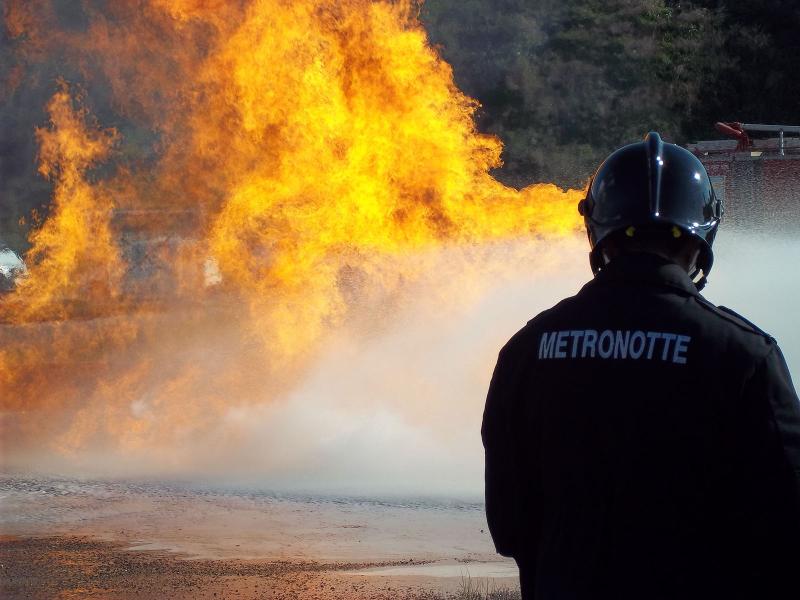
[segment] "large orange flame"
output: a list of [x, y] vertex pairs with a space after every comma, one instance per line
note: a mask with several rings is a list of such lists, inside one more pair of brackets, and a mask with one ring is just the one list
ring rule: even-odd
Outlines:
[[106, 158], [116, 134], [89, 128], [84, 124], [85, 111], [73, 109], [67, 87], [62, 83], [61, 88], [51, 99], [47, 108], [51, 118], [51, 127], [37, 130], [36, 135], [40, 145], [39, 173], [55, 181], [51, 212], [46, 222], [31, 234], [32, 248], [26, 257], [31, 265], [29, 276], [19, 281], [16, 296], [12, 296], [4, 307], [4, 315], [13, 322], [43, 319], [63, 319], [69, 316], [74, 302], [87, 303], [105, 302], [119, 288], [123, 267], [110, 225], [112, 206], [108, 192], [86, 182], [85, 171], [97, 162]]
[[[32, 233], [28, 275], [0, 305], [2, 407], [15, 445], [48, 434], [53, 448], [78, 450], [94, 442], [132, 447], [197, 431], [237, 402], [265, 400], [248, 392], [255, 378], [274, 380], [269, 395], [276, 398], [313, 354], [328, 332], [336, 329], [358, 305], [397, 291], [427, 268], [426, 252], [444, 245], [465, 246], [525, 237], [572, 235], [579, 226], [575, 205], [580, 192], [541, 183], [519, 192], [499, 184], [489, 173], [500, 165], [501, 141], [476, 131], [473, 117], [478, 104], [455, 88], [451, 69], [430, 46], [412, 0], [253, 0], [246, 2], [187, 0], [112, 3], [103, 15], [88, 11], [89, 25], [81, 34], [56, 28], [48, 3], [18, 1], [6, 13], [8, 32], [28, 40], [21, 51], [60, 54], [85, 72], [85, 89], [107, 82], [119, 112], [148, 124], [160, 135], [156, 163], [144, 168], [127, 165], [104, 179], [90, 173], [99, 161], [109, 160], [112, 144], [127, 144], [117, 133], [96, 128], [62, 83], [48, 105], [52, 126], [39, 130], [40, 172], [54, 181], [53, 203], [47, 221]], [[199, 367], [190, 350], [194, 337], [212, 330], [237, 348], [215, 358], [213, 373]], [[63, 416], [42, 422], [41, 411]]]

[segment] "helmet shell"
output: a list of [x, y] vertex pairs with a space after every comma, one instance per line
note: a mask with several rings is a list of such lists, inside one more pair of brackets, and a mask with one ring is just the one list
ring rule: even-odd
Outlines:
[[723, 213], [722, 202], [716, 197], [709, 177], [703, 165], [695, 155], [680, 146], [663, 142], [658, 133], [649, 132], [643, 141], [625, 146], [615, 151], [601, 164], [593, 178], [586, 197], [578, 206], [584, 218], [592, 251], [592, 268], [596, 272], [602, 268], [600, 253], [603, 241], [612, 234], [630, 228], [677, 227], [702, 242], [698, 266], [707, 277], [713, 263], [712, 245]]

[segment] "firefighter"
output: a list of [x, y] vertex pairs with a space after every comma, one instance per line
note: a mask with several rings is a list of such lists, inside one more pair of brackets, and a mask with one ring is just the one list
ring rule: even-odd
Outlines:
[[486, 513], [496, 551], [518, 563], [523, 598], [542, 600], [625, 599], [800, 599], [800, 406], [784, 359], [774, 338], [729, 309], [712, 305], [700, 293], [713, 264], [712, 244], [723, 212], [703, 165], [692, 153], [651, 133], [643, 141], [618, 149], [601, 164], [579, 209], [584, 218], [591, 247], [590, 262], [595, 277], [576, 294], [530, 320], [501, 350], [487, 397], [481, 432], [485, 449]]

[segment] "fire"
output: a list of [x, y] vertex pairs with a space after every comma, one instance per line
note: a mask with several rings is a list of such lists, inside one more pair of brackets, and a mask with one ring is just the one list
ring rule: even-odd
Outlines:
[[118, 288], [123, 271], [123, 266], [110, 226], [112, 204], [107, 191], [86, 182], [85, 173], [91, 166], [107, 157], [116, 136], [115, 132], [88, 128], [84, 122], [85, 111], [73, 109], [66, 85], [62, 83], [46, 107], [51, 119], [51, 127], [37, 130], [36, 135], [40, 147], [39, 160], [39, 173], [55, 182], [50, 218], [31, 235], [32, 248], [26, 257], [31, 265], [30, 276], [19, 281], [18, 294], [3, 307], [3, 316], [14, 323], [42, 319], [63, 319], [69, 316], [71, 305], [76, 302], [91, 303], [102, 302], [112, 296]]
[[[146, 168], [126, 163], [113, 152], [129, 143], [119, 133], [95, 126], [69, 86], [61, 83], [47, 106], [52, 124], [38, 131], [40, 172], [55, 184], [48, 220], [32, 233], [28, 275], [0, 305], [2, 404], [15, 443], [23, 444], [46, 433], [53, 449], [75, 452], [91, 444], [134, 448], [199, 432], [235, 404], [278, 398], [314, 356], [329, 333], [342, 325], [358, 307], [396, 293], [431, 265], [425, 255], [444, 246], [465, 247], [531, 236], [560, 237], [574, 234], [579, 225], [575, 204], [581, 192], [540, 183], [520, 192], [500, 185], [489, 173], [501, 165], [502, 142], [475, 130], [476, 103], [455, 88], [451, 68], [430, 46], [412, 1], [255, 0], [238, 3], [209, 0], [117, 2], [102, 15], [85, 6], [88, 27], [78, 33], [57, 28], [49, 3], [18, 1], [6, 12], [6, 28], [30, 58], [60, 52], [65, 64], [80, 66], [89, 98], [95, 86], [108, 84], [116, 109], [156, 131], [155, 161]], [[197, 335], [232, 344], [203, 370], [190, 350]], [[270, 380], [268, 397], [251, 393], [255, 381]], [[119, 167], [103, 178], [91, 171], [103, 163]], [[40, 424], [43, 411], [63, 417]]]

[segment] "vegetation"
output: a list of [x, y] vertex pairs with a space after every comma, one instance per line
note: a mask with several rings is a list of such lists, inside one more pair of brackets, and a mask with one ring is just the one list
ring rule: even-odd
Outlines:
[[794, 75], [800, 67], [800, 4], [792, 0], [582, 0], [427, 0], [421, 13], [434, 43], [439, 45], [444, 58], [453, 65], [458, 85], [481, 102], [480, 128], [499, 135], [506, 144], [504, 169], [496, 175], [510, 184], [523, 185], [536, 180], [554, 181], [563, 185], [582, 185], [601, 159], [615, 147], [642, 137], [647, 130], [658, 130], [669, 140], [677, 143], [717, 136], [712, 127], [717, 120], [736, 120], [746, 122], [800, 122], [800, 81]]
[[480, 579], [473, 581], [470, 577], [462, 578], [461, 586], [453, 600], [519, 600], [520, 594], [519, 589], [511, 589], [497, 585], [485, 579], [483, 584]]
[[518, 587], [512, 589], [504, 586], [500, 586], [489, 580], [481, 579], [474, 580], [469, 577], [462, 577], [461, 583], [459, 588], [455, 593], [449, 594], [443, 594], [435, 592], [426, 592], [413, 596], [417, 600], [520, 600], [520, 592]]

